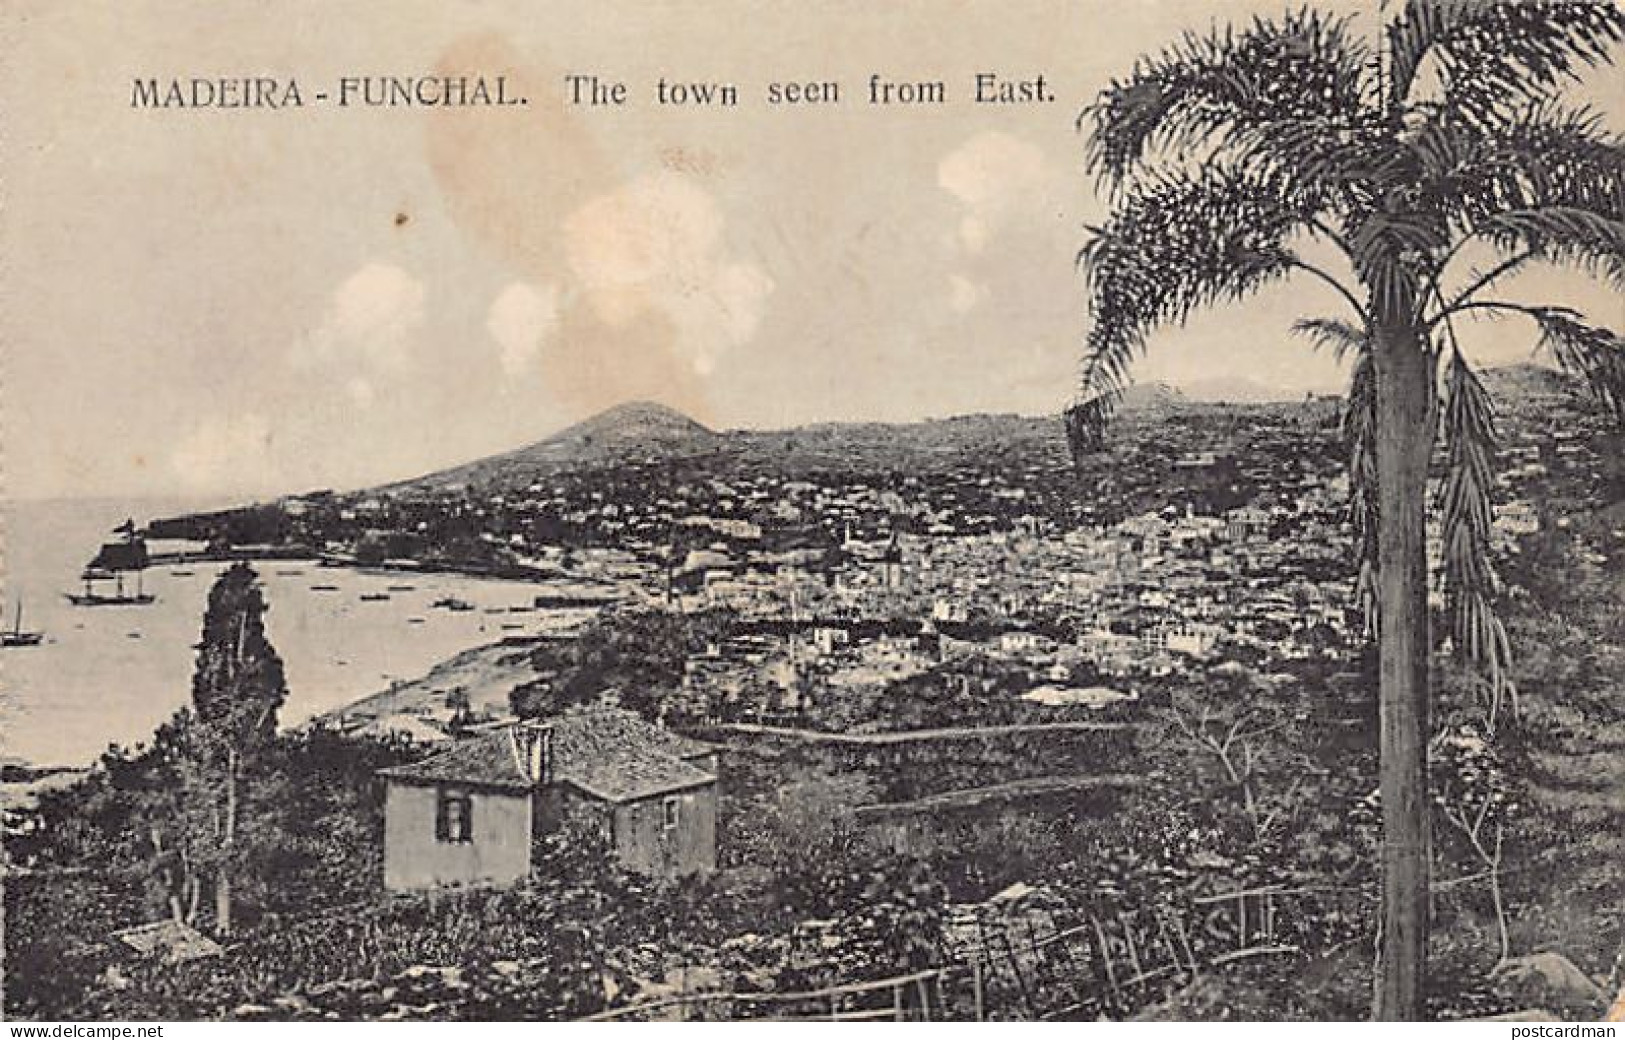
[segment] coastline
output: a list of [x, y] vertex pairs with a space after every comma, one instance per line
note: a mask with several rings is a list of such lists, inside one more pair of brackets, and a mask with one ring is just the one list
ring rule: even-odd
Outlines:
[[[291, 693], [281, 718], [288, 730], [377, 697], [382, 705], [392, 685], [407, 688], [393, 703], [421, 711], [433, 703], [431, 671], [467, 650], [574, 619], [577, 612], [535, 606], [538, 595], [570, 592], [544, 578], [508, 579], [472, 568], [451, 569], [397, 557], [359, 565], [302, 547], [239, 546], [230, 550], [169, 538], [152, 539], [146, 581], [152, 604], [92, 610], [77, 609], [63, 599], [90, 556], [123, 519], [196, 510], [196, 503], [104, 501], [90, 507], [75, 501], [4, 505], [8, 572], [1, 577], [9, 623], [20, 603], [27, 628], [45, 634], [39, 646], [6, 650], [0, 715], [5, 755], [14, 767], [8, 778], [93, 767], [109, 746], [133, 748], [149, 742], [156, 727], [188, 701], [198, 629], [213, 576], [230, 563], [243, 559], [259, 570], [271, 610], [267, 622], [272, 641], [284, 659]], [[435, 609], [437, 601], [465, 601], [476, 609], [460, 612]]]
[[569, 577], [562, 572], [521, 564], [499, 566], [482, 566], [466, 561], [444, 561], [409, 559], [389, 559], [363, 564], [355, 556], [317, 551], [305, 545], [253, 545], [200, 551], [154, 551], [149, 556], [150, 566], [166, 566], [205, 563], [261, 562], [276, 563], [298, 562], [315, 564], [323, 568], [346, 568], [364, 574], [408, 574], [449, 575], [471, 579], [536, 582]]
[[[528, 649], [537, 639], [532, 636], [511, 636], [455, 653], [415, 678], [398, 681], [284, 729], [288, 732], [314, 727], [350, 728], [385, 722], [393, 716], [411, 716], [441, 723], [449, 722], [454, 711], [446, 707], [446, 696], [455, 690], [467, 691], [471, 708], [477, 713], [485, 710], [499, 717], [508, 714], [507, 696], [513, 687], [538, 675], [530, 666]], [[38, 763], [7, 755], [4, 764], [8, 774], [20, 774], [0, 780], [0, 807], [9, 810], [23, 808], [42, 787], [69, 784], [93, 771], [98, 763]]]
[[455, 653], [415, 678], [395, 681], [386, 687], [312, 717], [301, 726], [351, 728], [385, 723], [392, 717], [409, 716], [443, 724], [449, 722], [456, 710], [446, 703], [453, 693], [466, 693], [470, 711], [501, 716], [508, 714], [508, 695], [512, 688], [537, 676], [530, 664], [529, 648], [535, 644], [537, 636], [509, 636]]

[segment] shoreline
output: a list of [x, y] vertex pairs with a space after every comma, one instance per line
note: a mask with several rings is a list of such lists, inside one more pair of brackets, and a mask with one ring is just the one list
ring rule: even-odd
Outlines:
[[[412, 679], [398, 680], [339, 706], [324, 710], [300, 721], [278, 727], [281, 734], [322, 727], [346, 728], [346, 724], [364, 725], [399, 715], [421, 716], [442, 715], [449, 719], [451, 711], [443, 706], [446, 695], [459, 688], [468, 691], [471, 709], [498, 707], [501, 714], [507, 714], [507, 691], [537, 674], [530, 668], [528, 650], [543, 637], [533, 635], [512, 635], [458, 651]], [[7, 774], [27, 774], [16, 778], [0, 778], [0, 793], [16, 793], [55, 776], [85, 776], [100, 765], [99, 757], [83, 763], [40, 763], [15, 755], [6, 755], [2, 764]]]
[[[32, 531], [49, 550], [35, 553], [36, 567], [21, 589], [29, 605], [47, 603], [27, 619], [48, 633], [45, 648], [17, 653], [17, 689], [8, 691], [6, 730], [7, 790], [40, 775], [90, 771], [111, 744], [130, 749], [149, 743], [168, 712], [158, 713], [155, 703], [183, 707], [193, 654], [179, 649], [182, 640], [195, 641], [198, 622], [190, 597], [202, 598], [215, 571], [241, 561], [255, 567], [276, 593], [276, 619], [292, 623], [289, 649], [303, 664], [283, 710], [284, 732], [342, 717], [433, 709], [443, 673], [489, 655], [512, 656], [516, 645], [579, 617], [586, 602], [553, 602], [577, 592], [571, 576], [527, 563], [493, 568], [403, 557], [364, 562], [307, 544], [214, 546], [157, 538], [149, 560], [150, 589], [159, 601], [151, 610], [76, 612], [59, 602], [55, 590], [70, 587], [62, 574], [77, 573], [94, 542], [111, 523], [97, 518], [65, 531], [63, 518], [44, 512], [32, 518]], [[324, 582], [361, 591], [389, 580], [436, 592], [395, 598], [403, 603], [388, 610], [366, 607], [353, 634], [317, 638], [314, 656], [304, 633], [312, 624], [331, 629], [337, 596], [296, 603], [287, 597], [307, 584]], [[139, 658], [132, 688], [148, 691], [110, 716], [83, 711], [86, 669], [72, 656], [108, 652], [110, 659]], [[475, 627], [464, 614], [448, 614], [445, 626], [430, 600], [440, 596], [480, 604], [485, 614], [525, 612]], [[488, 690], [500, 674], [512, 686], [527, 677], [516, 661], [500, 669], [492, 659], [486, 674], [456, 680]], [[506, 686], [500, 694], [480, 693], [495, 709], [506, 710]], [[424, 625], [435, 629], [424, 636], [404, 624]], [[63, 729], [45, 720], [61, 712]]]
[[393, 717], [405, 716], [447, 722], [455, 712], [446, 702], [453, 693], [466, 694], [471, 712], [493, 711], [499, 715], [508, 715], [508, 692], [537, 675], [530, 665], [529, 649], [542, 638], [536, 634], [505, 637], [454, 653], [415, 678], [395, 681], [384, 688], [318, 714], [289, 729], [312, 727], [352, 728], [373, 725]]
[[402, 559], [363, 563], [353, 557], [317, 551], [308, 546], [281, 546], [260, 545], [198, 552], [178, 551], [162, 551], [149, 553], [149, 566], [171, 566], [204, 563], [266, 562], [271, 563], [301, 562], [314, 564], [322, 568], [347, 569], [364, 574], [447, 574], [474, 579], [514, 581], [540, 583], [570, 577], [562, 571], [551, 571], [523, 564], [513, 564], [500, 567], [474, 567], [465, 563]]

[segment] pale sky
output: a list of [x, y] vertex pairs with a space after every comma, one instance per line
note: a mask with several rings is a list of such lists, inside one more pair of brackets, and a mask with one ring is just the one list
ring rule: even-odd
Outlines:
[[[977, 411], [1057, 412], [1072, 398], [1085, 323], [1073, 256], [1102, 209], [1081, 170], [1076, 113], [1108, 80], [1182, 30], [1283, 9], [1281, 3], [1113, 2], [684, 3], [68, 3], [14, 0], [7, 5], [4, 260], [4, 466], [8, 496], [269, 494], [397, 479], [527, 443], [623, 399], [659, 399], [717, 428], [839, 419], [907, 420]], [[1243, 375], [1288, 394], [1339, 389], [1342, 373], [1286, 331], [1296, 315], [1337, 312], [1331, 292], [1301, 281], [1159, 336], [1137, 376], [1198, 386]], [[438, 70], [505, 74], [529, 105], [494, 109], [131, 110], [132, 77], [297, 77], [307, 100], [347, 75], [421, 74]], [[657, 77], [733, 82], [742, 99], [735, 109], [662, 109], [652, 99]], [[1046, 76], [1056, 103], [981, 107], [967, 101], [973, 75]], [[949, 103], [932, 109], [871, 108], [865, 101], [872, 72], [896, 81], [945, 80]], [[837, 108], [772, 109], [762, 99], [770, 81], [838, 80], [845, 102]], [[1621, 325], [1621, 302], [1569, 275], [1538, 275], [1526, 287], [1585, 305], [1598, 320]], [[564, 75], [575, 72], [626, 81], [630, 99], [622, 109], [566, 106]], [[1525, 357], [1533, 337], [1510, 322], [1474, 331], [1474, 348], [1486, 362]], [[1625, 82], [1616, 71], [1586, 85], [1620, 128]]]

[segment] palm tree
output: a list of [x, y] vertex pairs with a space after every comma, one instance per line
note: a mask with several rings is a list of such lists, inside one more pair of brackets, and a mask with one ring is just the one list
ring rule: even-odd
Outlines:
[[1089, 132], [1088, 166], [1108, 190], [1112, 213], [1079, 254], [1088, 282], [1090, 318], [1080, 400], [1066, 416], [1075, 453], [1094, 447], [1153, 328], [1184, 322], [1197, 307], [1238, 298], [1297, 274], [1331, 285], [1348, 314], [1300, 321], [1297, 330], [1354, 358], [1345, 424], [1351, 452], [1352, 509], [1366, 607], [1376, 629], [1380, 660], [1382, 908], [1375, 1014], [1386, 1019], [1420, 1018], [1426, 949], [1430, 836], [1427, 791], [1430, 653], [1426, 529], [1428, 468], [1437, 437], [1449, 462], [1436, 504], [1442, 514], [1443, 582], [1453, 647], [1476, 670], [1495, 708], [1509, 692], [1507, 638], [1491, 607], [1496, 580], [1488, 560], [1494, 435], [1489, 395], [1457, 343], [1458, 325], [1481, 316], [1526, 319], [1553, 362], [1577, 376], [1616, 419], [1625, 420], [1625, 357], [1620, 336], [1565, 308], [1490, 297], [1507, 277], [1533, 263], [1560, 263], [1625, 286], [1624, 145], [1591, 111], [1561, 104], [1558, 92], [1625, 36], [1625, 17], [1613, 3], [1518, 0], [1408, 0], [1369, 41], [1343, 19], [1308, 11], [1184, 38], [1109, 85], [1079, 119]]

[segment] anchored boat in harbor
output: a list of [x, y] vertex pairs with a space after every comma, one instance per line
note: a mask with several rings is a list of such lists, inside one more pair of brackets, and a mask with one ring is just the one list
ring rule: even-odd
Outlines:
[[451, 596], [447, 596], [436, 600], [430, 606], [444, 609], [456, 612], [467, 612], [475, 609], [473, 604], [459, 598]]
[[[146, 605], [156, 602], [156, 597], [143, 591], [143, 574], [150, 563], [146, 542], [137, 534], [133, 520], [127, 520], [113, 532], [125, 536], [119, 541], [104, 543], [98, 553], [82, 572], [83, 592], [64, 594], [73, 605], [82, 607]], [[126, 589], [125, 574], [134, 574], [134, 590]]]
[[44, 633], [24, 631], [22, 627], [22, 603], [19, 598], [16, 608], [13, 627], [9, 630], [0, 631], [0, 647], [12, 648], [17, 647], [30, 647], [39, 645], [43, 639]]

